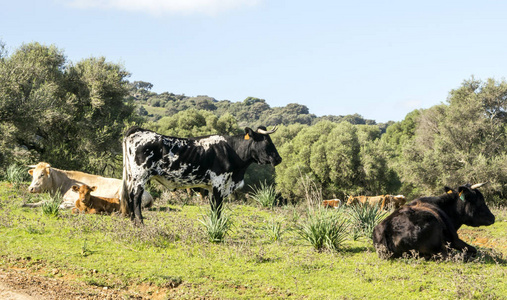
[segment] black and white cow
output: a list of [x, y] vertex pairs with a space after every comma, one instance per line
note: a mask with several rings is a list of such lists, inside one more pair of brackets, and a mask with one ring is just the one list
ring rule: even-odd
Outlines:
[[152, 178], [159, 182], [169, 189], [197, 187], [208, 189], [212, 196], [211, 206], [220, 213], [223, 199], [242, 186], [245, 172], [248, 166], [252, 163], [278, 165], [282, 160], [268, 134], [276, 132], [276, 126], [271, 131], [267, 131], [265, 127], [260, 127], [255, 131], [249, 128], [245, 128], [245, 134], [230, 136], [215, 135], [191, 138], [179, 138], [166, 136], [137, 127], [130, 128], [125, 134], [123, 142], [123, 182], [120, 200], [122, 213], [130, 216], [132, 220], [142, 223], [141, 206], [141, 197], [144, 191], [145, 184]]

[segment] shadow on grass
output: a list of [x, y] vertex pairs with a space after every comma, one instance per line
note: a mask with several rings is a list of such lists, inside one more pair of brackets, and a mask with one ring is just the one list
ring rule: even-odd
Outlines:
[[164, 206], [160, 206], [160, 207], [149, 208], [148, 211], [152, 211], [159, 212], [157, 211], [166, 212], [171, 211], [175, 212], [179, 212], [182, 210], [178, 208], [173, 208]]

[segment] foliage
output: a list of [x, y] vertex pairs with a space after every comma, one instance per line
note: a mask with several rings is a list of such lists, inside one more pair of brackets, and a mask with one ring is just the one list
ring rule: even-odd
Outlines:
[[329, 212], [323, 209], [316, 210], [308, 211], [307, 219], [297, 227], [297, 232], [303, 239], [307, 241], [318, 251], [328, 250], [339, 251], [345, 239], [347, 234], [347, 226], [345, 220], [342, 219], [339, 214], [333, 212]]
[[[372, 193], [393, 193], [399, 186], [397, 175], [387, 164], [387, 151], [380, 149], [380, 129], [374, 125], [353, 125], [347, 122], [335, 123], [328, 121], [323, 121], [311, 126], [286, 129], [282, 127], [274, 136], [274, 141], [281, 140], [286, 142], [276, 146], [283, 159], [282, 163], [276, 168], [276, 179], [277, 187], [284, 197], [291, 198], [304, 198], [304, 187], [300, 182], [301, 174], [305, 174], [320, 185], [324, 198], [343, 198], [349, 194]], [[285, 133], [289, 137], [284, 137]]]
[[388, 214], [387, 212], [380, 209], [379, 205], [370, 205], [367, 203], [363, 205], [353, 205], [348, 208], [347, 213], [349, 216], [351, 227], [351, 233], [354, 240], [356, 240], [359, 236], [363, 236], [370, 240], [372, 238], [373, 232], [374, 227], [382, 221]]
[[126, 78], [130, 75], [122, 66], [108, 62], [103, 58], [89, 58], [75, 63], [67, 62], [63, 52], [54, 46], [47, 46], [36, 43], [23, 45], [12, 54], [4, 57], [0, 61], [0, 128], [4, 134], [0, 142], [0, 165], [15, 162], [22, 164], [32, 164], [37, 161], [43, 160], [62, 168], [79, 169], [91, 171], [113, 172], [119, 162], [116, 157], [121, 154], [121, 134], [124, 129], [124, 123], [137, 122], [141, 120], [134, 114], [134, 105], [125, 103], [124, 99], [128, 94]]
[[253, 199], [263, 207], [268, 208], [273, 208], [276, 204], [277, 200], [275, 188], [273, 185], [268, 184], [265, 182], [260, 182], [260, 186], [256, 187], [256, 186], [251, 187], [252, 190], [251, 197]]
[[507, 144], [507, 113], [507, 81], [498, 82], [492, 79], [483, 82], [472, 77], [470, 80], [465, 80], [460, 88], [450, 91], [447, 103], [409, 114], [400, 124], [388, 129], [382, 139], [386, 142], [388, 148], [395, 150], [396, 155], [390, 159], [390, 164], [400, 177], [405, 186], [414, 190], [414, 196], [424, 193], [441, 193], [444, 185], [453, 187], [466, 183], [491, 182], [485, 191], [487, 198], [491, 196], [506, 199], [507, 167], [507, 155], [505, 151]]
[[230, 216], [222, 209], [221, 213], [216, 209], [210, 208], [204, 216], [203, 214], [200, 220], [199, 220], [204, 227], [204, 229], [209, 241], [213, 243], [220, 243], [224, 241], [225, 237], [229, 234], [232, 229], [232, 222]]
[[59, 207], [62, 202], [62, 198], [58, 193], [54, 196], [50, 196], [49, 194], [44, 194], [44, 198], [43, 196], [44, 201], [42, 205], [42, 213], [47, 216], [56, 217], [58, 217], [60, 213], [60, 207]]
[[28, 179], [27, 177], [28, 173], [26, 172], [26, 168], [18, 165], [16, 164], [11, 164], [6, 170], [6, 177], [7, 181], [11, 183], [17, 188], [19, 188], [20, 184]]
[[286, 228], [284, 228], [284, 220], [277, 219], [273, 218], [268, 221], [265, 227], [265, 229], [269, 237], [270, 241], [274, 242], [278, 242], [280, 241], [283, 234], [286, 230]]

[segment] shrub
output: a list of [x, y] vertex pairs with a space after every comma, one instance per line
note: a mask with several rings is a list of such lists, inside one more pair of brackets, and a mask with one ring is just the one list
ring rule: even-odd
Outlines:
[[62, 202], [62, 197], [58, 194], [54, 196], [50, 196], [49, 194], [46, 194], [44, 198], [45, 198], [43, 203], [42, 206], [42, 210], [43, 214], [48, 216], [57, 217], [59, 216], [59, 207]]
[[302, 224], [296, 227], [299, 235], [306, 240], [318, 251], [322, 251], [326, 249], [334, 251], [338, 251], [345, 239], [347, 232], [347, 227], [344, 220], [339, 215], [334, 212], [328, 212], [319, 208], [318, 210], [309, 211], [306, 221]]
[[362, 205], [354, 205], [349, 208], [348, 213], [350, 222], [352, 227], [351, 230], [352, 237], [355, 241], [359, 236], [364, 236], [368, 238], [372, 238], [373, 230], [376, 225], [387, 215], [387, 212], [381, 210], [378, 205], [373, 205], [366, 204]]
[[282, 235], [285, 231], [282, 224], [283, 224], [283, 220], [271, 219], [264, 228], [268, 234], [269, 238], [272, 242], [278, 242], [281, 238]]
[[270, 208], [271, 208], [276, 205], [276, 191], [274, 186], [272, 185], [268, 185], [265, 181], [264, 183], [260, 182], [260, 187], [251, 187], [253, 191], [251, 197], [263, 207]]
[[28, 173], [26, 172], [25, 168], [16, 164], [11, 164], [6, 170], [6, 177], [7, 181], [13, 184], [15, 188], [19, 188], [20, 184], [26, 180], [27, 176]]
[[220, 215], [217, 209], [209, 209], [207, 213], [199, 220], [203, 225], [209, 241], [214, 243], [218, 243], [222, 242], [227, 234], [231, 231], [232, 223], [230, 219], [230, 215], [226, 214], [222, 208]]

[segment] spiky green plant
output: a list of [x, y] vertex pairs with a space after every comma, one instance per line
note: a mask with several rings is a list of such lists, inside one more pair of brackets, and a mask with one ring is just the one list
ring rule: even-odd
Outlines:
[[264, 228], [268, 234], [269, 238], [272, 242], [276, 242], [280, 241], [282, 235], [286, 230], [283, 226], [283, 220], [273, 218], [269, 221], [268, 222]]
[[276, 191], [274, 185], [270, 184], [268, 184], [265, 182], [261, 182], [259, 187], [251, 187], [253, 191], [251, 197], [263, 207], [270, 208], [274, 207], [276, 204], [277, 199], [276, 198]]
[[219, 210], [212, 208], [207, 211], [207, 213], [203, 215], [199, 221], [203, 224], [205, 232], [207, 236], [209, 241], [213, 243], [218, 243], [222, 242], [227, 235], [232, 229], [232, 222], [229, 215], [223, 209]]
[[303, 239], [307, 241], [319, 252], [326, 249], [334, 251], [338, 251], [345, 239], [347, 234], [347, 228], [346, 221], [340, 215], [333, 212], [329, 212], [322, 209], [310, 210], [308, 213], [307, 219], [301, 224], [296, 227], [298, 233]]
[[48, 194], [47, 193], [44, 197], [44, 201], [42, 205], [42, 213], [45, 215], [54, 217], [58, 217], [60, 212], [59, 210], [60, 208], [59, 207], [62, 202], [62, 197], [58, 194], [52, 196]]
[[13, 184], [15, 188], [19, 188], [20, 184], [25, 181], [26, 178], [28, 173], [26, 172], [25, 168], [16, 164], [11, 164], [6, 170], [6, 177], [7, 181]]
[[373, 205], [366, 204], [362, 205], [355, 205], [351, 206], [348, 210], [348, 214], [351, 225], [351, 230], [352, 238], [355, 240], [361, 236], [368, 238], [372, 238], [373, 230], [374, 228], [380, 221], [386, 217], [387, 213], [388, 212], [382, 211], [378, 205]]

